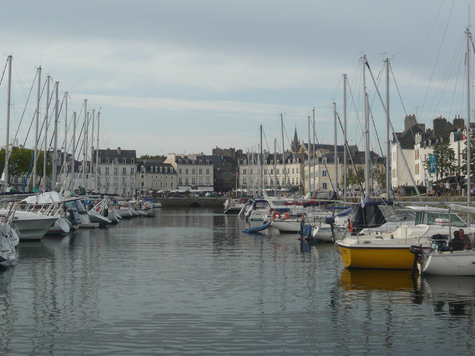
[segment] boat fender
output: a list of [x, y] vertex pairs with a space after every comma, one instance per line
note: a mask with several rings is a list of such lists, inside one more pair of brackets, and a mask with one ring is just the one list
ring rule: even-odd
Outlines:
[[289, 214], [287, 211], [285, 214], [285, 218], [288, 219], [289, 219]]
[[354, 231], [353, 227], [353, 223], [351, 220], [349, 223], [349, 228], [348, 229], [350, 233], [353, 233], [353, 229]]
[[281, 219], [281, 214], [277, 211], [275, 211], [272, 216], [273, 221], [274, 220], [277, 219]]

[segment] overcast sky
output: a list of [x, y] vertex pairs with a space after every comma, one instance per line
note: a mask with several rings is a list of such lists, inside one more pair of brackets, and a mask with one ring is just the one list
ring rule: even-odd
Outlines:
[[[12, 137], [24, 116], [17, 141], [23, 143], [28, 133], [36, 104], [36, 86], [33, 82], [38, 65], [42, 67], [42, 83], [49, 74], [53, 81], [59, 81], [61, 99], [65, 91], [69, 92], [68, 117], [80, 112], [84, 99], [88, 99], [88, 110], [101, 111], [100, 148], [137, 149], [137, 154], [210, 153], [214, 146], [258, 150], [260, 124], [264, 129], [264, 148], [274, 151], [274, 140], [278, 139], [278, 151], [282, 146], [280, 114], [283, 113], [286, 136], [284, 145], [287, 149], [296, 127], [301, 140], [308, 141], [307, 118], [316, 107], [316, 134], [320, 143], [334, 143], [332, 102], [336, 102], [338, 114], [343, 118], [343, 95], [342, 74], [348, 74], [348, 141], [363, 148], [362, 134], [361, 56], [366, 55], [384, 98], [386, 85], [381, 75], [385, 59], [389, 57], [395, 81], [390, 83], [391, 118], [396, 131], [403, 131], [404, 114], [417, 114], [419, 121], [431, 127], [433, 118], [440, 116], [452, 120], [455, 115], [466, 117], [464, 66], [464, 32], [470, 20], [469, 8], [473, 8], [473, 1], [410, 0], [384, 1], [347, 0], [321, 1], [288, 0], [216, 1], [209, 0], [181, 1], [69, 0], [31, 1], [17, 0], [3, 3], [0, 15], [0, 44], [4, 60], [0, 67], [2, 71], [8, 55], [13, 55]], [[385, 115], [368, 71], [366, 81], [373, 115], [382, 148], [386, 142]], [[0, 126], [6, 128], [6, 78], [0, 88]], [[372, 149], [381, 153], [373, 130]], [[33, 84], [30, 104], [25, 110], [25, 102]], [[41, 116], [45, 116], [45, 93], [41, 105]], [[34, 132], [32, 127], [27, 143], [31, 148]], [[63, 132], [64, 119], [62, 115], [59, 126]], [[3, 147], [6, 137], [2, 134], [0, 142]]]

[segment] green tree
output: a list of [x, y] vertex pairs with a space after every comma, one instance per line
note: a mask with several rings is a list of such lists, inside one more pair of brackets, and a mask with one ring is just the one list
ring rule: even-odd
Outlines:
[[[455, 154], [454, 150], [450, 147], [450, 143], [448, 138], [444, 139], [441, 139], [436, 145], [433, 152], [436, 158], [436, 176], [439, 180], [450, 176], [457, 171], [457, 167], [455, 163]], [[427, 158], [424, 162], [424, 167], [429, 173], [430, 169], [430, 158]]]
[[[353, 168], [349, 169], [347, 176], [347, 184], [350, 185], [354, 185], [359, 186], [359, 183], [358, 178], [359, 177], [360, 180], [362, 184], [363, 183], [365, 182], [364, 170], [361, 166], [357, 168], [358, 176], [357, 178], [356, 174]], [[342, 180], [342, 184], [343, 186], [343, 182]]]
[[[28, 149], [17, 148], [13, 148], [9, 160], [9, 176], [25, 176], [28, 172], [32, 173], [33, 166], [32, 159], [34, 154], [34, 150]], [[36, 174], [39, 176], [43, 176], [43, 169], [44, 155], [42, 151], [38, 151], [37, 170]], [[0, 149], [0, 175], [3, 171], [5, 166], [5, 149]], [[48, 157], [47, 164], [47, 175], [50, 175], [52, 170], [51, 161], [51, 157]]]
[[139, 159], [161, 159], [162, 161], [166, 161], [164, 160], [168, 157], [161, 155], [157, 155], [153, 156], [146, 154], [141, 156], [140, 155]]

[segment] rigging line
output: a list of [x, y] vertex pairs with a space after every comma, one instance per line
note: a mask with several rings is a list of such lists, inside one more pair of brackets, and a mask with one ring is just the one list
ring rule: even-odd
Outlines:
[[[348, 152], [348, 155], [352, 164], [356, 176], [361, 189], [361, 191], [363, 194], [363, 198], [365, 198], [365, 193], [361, 179], [359, 176], [358, 171], [354, 162], [349, 145], [347, 140], [345, 140], [344, 145]], [[339, 115], [337, 111], [337, 116], [336, 114], [342, 132], [344, 132], [344, 129]], [[344, 188], [347, 189], [347, 187]]]
[[4, 76], [7, 68], [8, 66], [8, 59], [7, 59], [2, 75], [0, 81], [0, 86], [3, 82]]
[[[402, 148], [396, 134], [393, 126], [391, 120], [387, 120], [393, 132], [393, 136], [397, 143], [401, 153], [401, 155], [403, 159], [406, 166], [408, 166], [408, 164]], [[411, 173], [410, 176], [412, 182], [420, 201], [422, 201], [422, 198], [412, 175]], [[381, 101], [381, 103], [385, 111], [387, 112], [386, 106], [385, 106], [377, 86], [375, 86], [376, 90]], [[369, 72], [373, 81], [375, 84], [375, 80], [372, 72], [368, 62], [366, 62]]]
[[[17, 130], [15, 134], [14, 138], [12, 142], [16, 142], [14, 141], [16, 140], [24, 117], [29, 100], [30, 99], [34, 84], [35, 84], [36, 78], [38, 73], [36, 71], [36, 73], [33, 80], [25, 105], [21, 116], [20, 121], [18, 125]], [[25, 144], [28, 137], [28, 135], [27, 135], [24, 142]], [[30, 127], [31, 129], [31, 124]], [[29, 133], [29, 130], [28, 131]]]
[[[430, 78], [428, 87], [422, 103], [421, 109], [421, 113], [423, 112], [429, 89], [433, 79], [437, 65], [438, 61], [439, 61], [440, 55], [442, 49], [442, 45], [444, 42], [446, 36], [449, 23], [455, 4], [455, 0], [454, 0], [448, 17], [440, 45], [437, 54], [436, 59]], [[440, 13], [440, 9], [439, 7], [439, 11]], [[422, 114], [419, 115], [422, 116]]]
[[[369, 108], [369, 110], [373, 125], [378, 144], [381, 154], [381, 156], [384, 157], [384, 154], [381, 145], [379, 136], [375, 123], [371, 108]], [[383, 158], [383, 162], [385, 162], [385, 159]], [[385, 166], [386, 168], [386, 165]]]

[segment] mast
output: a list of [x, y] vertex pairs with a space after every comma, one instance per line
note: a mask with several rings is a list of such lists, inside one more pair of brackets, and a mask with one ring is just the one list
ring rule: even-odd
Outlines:
[[[346, 144], [347, 140], [347, 75], [343, 73], [343, 80], [344, 94], [343, 105], [344, 127], [343, 133], [344, 137], [344, 144]], [[344, 191], [344, 201], [346, 201], [347, 195], [347, 149], [344, 148], [344, 164], [343, 168], [344, 172], [343, 176], [344, 182], [343, 181]]]
[[[65, 178], [67, 175], [66, 169], [67, 159], [67, 148], [68, 150], [67, 142], [67, 138], [68, 126], [67, 119], [68, 99], [68, 92], [65, 92], [64, 96], [65, 108], [65, 113], [64, 117], [65, 125], [65, 130], [64, 149], [63, 162], [62, 167], [65, 167], [61, 171]], [[66, 187], [65, 188], [66, 183], [66, 179], [64, 179], [62, 190], [64, 191]]]
[[[4, 174], [5, 192], [8, 187], [9, 183], [9, 160], [11, 152], [10, 149], [10, 139], [9, 135], [10, 127], [10, 118], [11, 96], [11, 81], [12, 61], [12, 57], [10, 54], [8, 57], [8, 83], [7, 106], [7, 115], [6, 140], [5, 161]], [[13, 150], [13, 144], [12, 147]]]
[[57, 170], [57, 164], [58, 160], [57, 147], [58, 127], [59, 115], [59, 110], [58, 89], [59, 83], [57, 80], [55, 83], [55, 114], [54, 131], [53, 135], [54, 135], [53, 145], [52, 168], [51, 186], [51, 190], [54, 191], [56, 190]]
[[334, 155], [335, 175], [335, 185], [333, 189], [333, 196], [337, 198], [338, 186], [338, 167], [337, 146], [337, 119], [336, 104], [337, 103], [333, 102], [334, 116]]
[[71, 168], [71, 174], [72, 174], [71, 178], [71, 182], [74, 182], [75, 180], [75, 162], [76, 142], [76, 112], [73, 112], [73, 130], [72, 145], [72, 149]]
[[369, 123], [369, 116], [368, 99], [366, 90], [365, 69], [366, 64], [367, 60], [366, 59], [366, 55], [364, 55], [362, 60], [363, 72], [363, 94], [364, 106], [365, 128], [365, 186], [365, 195], [364, 193], [365, 198], [369, 199], [370, 195], [370, 189], [369, 178], [370, 180], [369, 171], [370, 157], [369, 150], [370, 146]]
[[283, 191], [286, 191], [287, 180], [286, 177], [287, 175], [285, 162], [285, 158], [284, 139], [284, 131], [283, 118], [283, 114], [281, 113], [281, 121], [282, 139], [282, 153], [283, 151], [282, 158], [283, 162], [284, 178], [284, 182], [283, 187], [285, 190]]
[[277, 152], [276, 154], [277, 139], [274, 139], [274, 158], [273, 162], [274, 178], [274, 196], [277, 197], [277, 175], [276, 168]]
[[467, 92], [467, 191], [467, 203], [470, 204], [471, 198], [471, 144], [471, 129], [470, 125], [471, 107], [471, 92], [470, 69], [470, 40], [471, 34], [468, 28], [465, 32], [466, 36], [466, 64], [467, 68], [466, 72]]
[[91, 120], [92, 122], [91, 135], [91, 151], [90, 168], [89, 173], [90, 171], [90, 179], [89, 184], [90, 182], [90, 187], [92, 190], [92, 182], [93, 166], [94, 148], [93, 143], [94, 145], [94, 124], [95, 114], [95, 110], [94, 108], [92, 112], [92, 116]]
[[315, 125], [315, 107], [313, 107], [313, 148], [312, 152], [313, 158], [313, 190], [315, 193], [316, 189], [315, 182], [316, 162], [316, 149], [315, 142], [316, 138]]
[[390, 186], [391, 171], [390, 166], [391, 158], [390, 160], [391, 155], [390, 138], [390, 110], [389, 87], [389, 59], [386, 59], [386, 101], [387, 131], [386, 139], [387, 141], [386, 167], [386, 185], [387, 199], [390, 199]]
[[[310, 148], [311, 126], [311, 118], [312, 117], [308, 116], [308, 148], [307, 152], [308, 164], [308, 193], [310, 194], [310, 198], [312, 193], [311, 186], [310, 173], [311, 165], [310, 152]], [[303, 175], [305, 176], [305, 172]]]
[[260, 126], [260, 143], [259, 162], [259, 187], [261, 191], [261, 196], [264, 197], [264, 189], [265, 191], [263, 176], [263, 143], [262, 145], [263, 140], [262, 135], [263, 135], [262, 130], [263, 132], [262, 123]]
[[39, 66], [38, 69], [38, 76], [37, 81], [38, 79], [37, 92], [37, 96], [36, 119], [35, 136], [34, 155], [33, 170], [32, 183], [32, 191], [34, 191], [36, 187], [37, 177], [36, 179], [37, 171], [38, 152], [39, 126], [40, 103], [41, 91], [41, 66]]
[[95, 179], [95, 185], [97, 192], [99, 192], [98, 185], [98, 176], [99, 172], [98, 171], [99, 153], [99, 137], [100, 119], [100, 112], [99, 110], [97, 117], [97, 137], [96, 156], [96, 161], [95, 172], [96, 170]]
[[85, 190], [86, 188], [86, 170], [87, 158], [88, 132], [88, 127], [87, 106], [87, 99], [85, 99], [84, 102], [84, 129], [85, 131], [83, 143], [84, 147], [83, 148], [83, 159], [82, 170], [83, 178], [82, 176], [83, 186]]
[[46, 182], [47, 163], [48, 145], [48, 126], [49, 122], [48, 118], [49, 112], [49, 103], [50, 81], [50, 77], [48, 74], [47, 79], [47, 96], [46, 101], [45, 122], [45, 126], [44, 147], [44, 152], [43, 173], [43, 189], [45, 192], [47, 187]]

